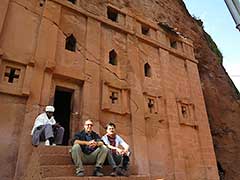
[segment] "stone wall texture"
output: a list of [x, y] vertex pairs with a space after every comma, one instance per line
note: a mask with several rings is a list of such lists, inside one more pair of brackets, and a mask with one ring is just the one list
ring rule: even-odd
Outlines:
[[[76, 0], [74, 4], [67, 0], [2, 0], [0, 6], [0, 108], [1, 119], [0, 134], [1, 140], [0, 157], [0, 178], [5, 180], [16, 179], [23, 179], [29, 164], [31, 155], [33, 150], [30, 133], [35, 117], [49, 104], [57, 106], [56, 111], [62, 108], [71, 109], [65, 124], [69, 131], [69, 139], [78, 130], [82, 128], [83, 119], [90, 118], [94, 119], [96, 131], [103, 135], [105, 125], [110, 121], [116, 123], [118, 132], [132, 147], [133, 154], [131, 158], [132, 163], [137, 169], [137, 173], [144, 175], [160, 176], [168, 180], [218, 180], [217, 161], [221, 176], [228, 180], [236, 180], [240, 178], [238, 156], [239, 147], [238, 138], [240, 132], [238, 127], [240, 112], [238, 94], [216, 55], [211, 50], [205, 38], [203, 30], [189, 14], [181, 0], [100, 0]], [[67, 93], [70, 103], [67, 108], [64, 98]], [[56, 104], [56, 93], [60, 93], [60, 103]], [[73, 36], [70, 49], [66, 40]], [[117, 20], [113, 22], [107, 14], [113, 17], [117, 14]], [[176, 27], [175, 31], [171, 27]], [[179, 35], [176, 31], [184, 35]]]

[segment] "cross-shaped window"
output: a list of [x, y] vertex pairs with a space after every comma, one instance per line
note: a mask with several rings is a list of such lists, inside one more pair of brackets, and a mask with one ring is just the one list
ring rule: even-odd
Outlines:
[[186, 118], [188, 117], [188, 113], [187, 108], [186, 106], [182, 106], [181, 109], [183, 117]]
[[13, 83], [14, 81], [14, 79], [19, 79], [20, 74], [19, 76], [20, 70], [21, 69], [11, 68], [13, 67], [8, 67], [5, 69], [9, 72], [5, 72], [4, 77], [7, 77], [9, 79], [7, 80], [9, 83]]
[[149, 98], [148, 101], [148, 107], [151, 114], [153, 112], [154, 104], [154, 100]]
[[111, 96], [109, 97], [112, 101], [112, 103], [113, 105], [116, 101], [117, 103], [118, 97], [118, 93], [116, 92], [111, 92]]

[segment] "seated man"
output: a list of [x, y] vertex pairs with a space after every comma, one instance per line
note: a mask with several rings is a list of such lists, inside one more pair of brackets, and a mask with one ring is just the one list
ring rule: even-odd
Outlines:
[[79, 176], [84, 176], [84, 171], [83, 164], [95, 164], [95, 169], [93, 173], [94, 176], [103, 176], [103, 173], [100, 171], [105, 160], [109, 150], [108, 149], [101, 140], [100, 136], [95, 132], [93, 130], [93, 120], [89, 119], [85, 121], [84, 125], [84, 129], [81, 131], [76, 133], [72, 141], [73, 146], [71, 150], [71, 154], [73, 161], [76, 166], [76, 175]]
[[107, 157], [108, 161], [108, 163], [112, 166], [114, 171], [111, 174], [111, 176], [115, 176], [117, 175], [124, 176], [128, 176], [128, 171], [127, 173], [128, 168], [129, 158], [130, 155], [129, 146], [120, 136], [116, 134], [116, 125], [113, 123], [109, 123], [106, 128], [106, 132], [108, 132], [101, 138], [110, 150]]
[[53, 106], [46, 106], [45, 111], [45, 112], [40, 114], [35, 120], [35, 122], [31, 132], [32, 138], [32, 144], [35, 146], [39, 145], [40, 141], [45, 141], [45, 145], [49, 146], [50, 145], [62, 144], [63, 137], [64, 133], [64, 128], [62, 127], [57, 123], [56, 122], [53, 116], [55, 109]]

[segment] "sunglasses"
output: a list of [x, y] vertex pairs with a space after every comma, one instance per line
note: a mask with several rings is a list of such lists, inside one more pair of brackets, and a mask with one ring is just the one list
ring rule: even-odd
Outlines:
[[85, 126], [93, 126], [93, 124], [85, 124]]

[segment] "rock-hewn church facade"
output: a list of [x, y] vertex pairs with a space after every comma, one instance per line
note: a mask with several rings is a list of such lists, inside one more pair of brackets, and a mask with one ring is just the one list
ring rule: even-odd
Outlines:
[[114, 122], [117, 126], [118, 133], [129, 143], [132, 149], [131, 165], [134, 167], [136, 175], [145, 175], [152, 178], [157, 177], [169, 180], [217, 180], [218, 176], [215, 156], [197, 67], [198, 63], [194, 56], [192, 42], [181, 35], [165, 24], [157, 24], [137, 15], [125, 8], [119, 8], [108, 3], [103, 4], [103, 17], [87, 11], [78, 1], [60, 0], [35, 0], [31, 1], [23, 0], [2, 0], [0, 7], [0, 112], [1, 119], [0, 134], [1, 139], [0, 162], [0, 173], [3, 179], [23, 179], [29, 168], [33, 152], [37, 149], [31, 145], [31, 137], [30, 133], [36, 116], [41, 113], [46, 105], [54, 105], [56, 109], [55, 117], [65, 128], [64, 145], [67, 146], [74, 133], [82, 128], [83, 119], [92, 118], [95, 123], [94, 129], [102, 135], [105, 133], [104, 127], [110, 121]]

